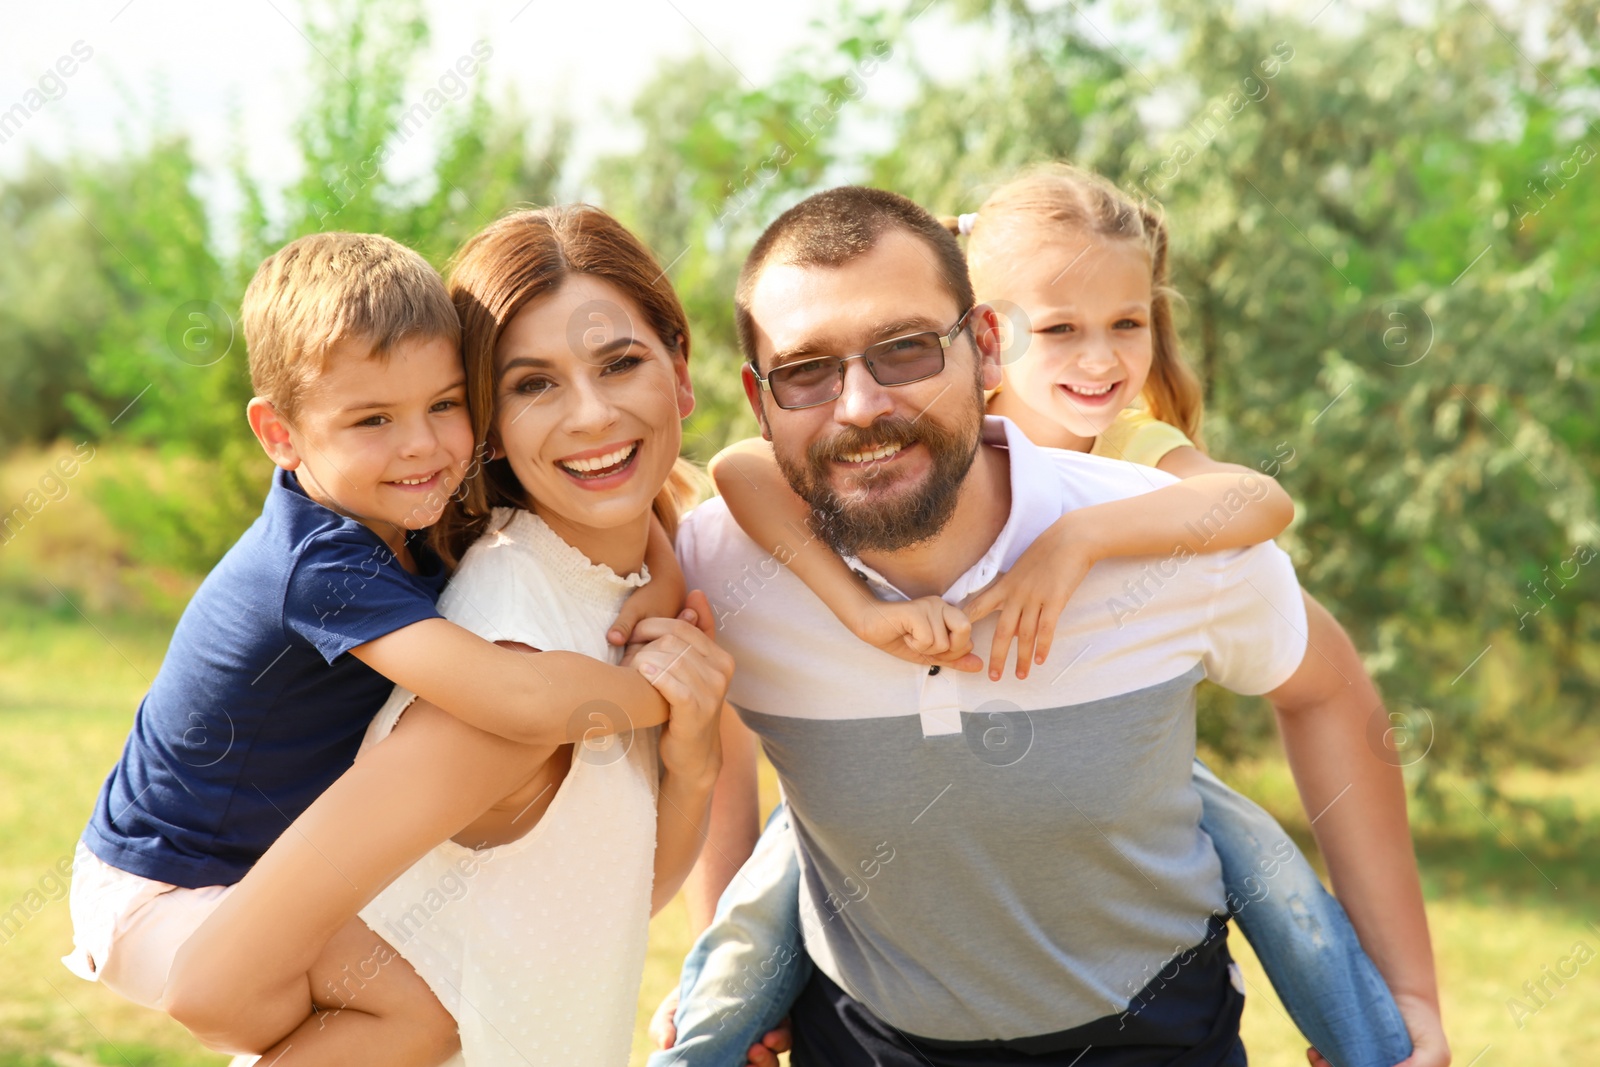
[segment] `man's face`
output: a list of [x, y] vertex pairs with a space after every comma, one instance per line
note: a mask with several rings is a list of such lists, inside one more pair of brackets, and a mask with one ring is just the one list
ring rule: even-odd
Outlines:
[[[953, 514], [961, 485], [977, 451], [981, 433], [984, 390], [999, 383], [993, 312], [981, 305], [946, 351], [944, 369], [933, 377], [899, 386], [879, 385], [861, 359], [846, 363], [842, 392], [835, 401], [799, 410], [784, 410], [746, 373], [746, 391], [790, 486], [812, 507], [818, 531], [836, 550], [849, 554], [896, 551], [934, 538]], [[876, 342], [924, 330], [947, 334], [964, 312], [940, 279], [933, 252], [918, 236], [892, 229], [868, 252], [838, 268], [773, 263], [762, 269], [750, 297], [758, 366], [764, 376], [777, 367], [822, 356], [847, 357]]]

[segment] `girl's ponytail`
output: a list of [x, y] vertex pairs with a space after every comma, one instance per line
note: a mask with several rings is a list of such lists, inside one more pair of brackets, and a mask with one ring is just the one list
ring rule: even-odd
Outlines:
[[1140, 219], [1150, 251], [1152, 266], [1151, 332], [1153, 355], [1151, 369], [1145, 385], [1144, 396], [1152, 416], [1181, 430], [1197, 447], [1204, 451], [1202, 434], [1203, 394], [1198, 378], [1181, 354], [1173, 312], [1173, 302], [1181, 297], [1168, 282], [1168, 231], [1159, 209], [1140, 205]]

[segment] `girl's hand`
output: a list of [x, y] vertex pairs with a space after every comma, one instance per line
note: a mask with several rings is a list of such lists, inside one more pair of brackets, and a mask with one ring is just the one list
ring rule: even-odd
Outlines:
[[1058, 521], [1025, 550], [1014, 566], [968, 598], [963, 605], [973, 623], [993, 612], [1000, 611], [990, 651], [989, 678], [1000, 679], [1013, 637], [1018, 643], [1015, 677], [1026, 680], [1031, 666], [1045, 663], [1053, 642], [1055, 626], [1067, 602], [1097, 560], [1081, 539], [1073, 537], [1064, 523]]
[[911, 601], [897, 602], [875, 601], [866, 607], [854, 631], [863, 641], [899, 658], [921, 665], [939, 665], [972, 672], [982, 669], [982, 661], [971, 653], [971, 625], [965, 613], [936, 596], [926, 596]]
[[632, 657], [629, 664], [642, 673], [670, 704], [669, 721], [663, 726], [659, 749], [665, 770], [694, 776], [708, 772], [714, 777], [719, 757], [719, 717], [734, 668], [733, 657], [714, 642], [714, 618], [704, 593], [696, 589], [688, 595], [686, 606], [676, 619], [648, 618], [636, 625], [634, 640], [646, 642]]

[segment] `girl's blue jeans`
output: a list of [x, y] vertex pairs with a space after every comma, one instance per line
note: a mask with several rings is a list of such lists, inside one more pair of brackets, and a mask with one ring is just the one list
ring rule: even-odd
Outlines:
[[[1210, 836], [1220, 858], [1228, 904], [1292, 1019], [1315, 1048], [1335, 1067], [1392, 1067], [1411, 1055], [1411, 1040], [1388, 988], [1360, 944], [1341, 905], [1327, 891], [1285, 831], [1269, 813], [1225, 785], [1197, 760], [1193, 776], [1204, 805], [1200, 827]], [[683, 966], [674, 1048], [652, 1054], [648, 1067], [745, 1067], [747, 1049], [781, 1021], [810, 977], [812, 965], [802, 946], [799, 924], [799, 868], [787, 808], [779, 804], [750, 857], [721, 897], [712, 923], [694, 944]]]

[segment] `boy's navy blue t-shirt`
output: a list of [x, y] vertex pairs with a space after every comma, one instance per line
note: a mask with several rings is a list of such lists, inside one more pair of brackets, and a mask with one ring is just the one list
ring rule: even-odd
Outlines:
[[435, 603], [448, 575], [415, 532], [408, 545], [421, 573], [410, 574], [374, 532], [310, 499], [292, 473], [278, 469], [261, 515], [204, 580], [176, 626], [163, 666], [138, 711], [121, 758], [106, 780], [83, 838], [89, 850], [112, 867], [186, 888], [237, 883], [295, 818], [351, 765], [367, 726], [393, 689], [393, 683], [347, 653], [351, 649], [416, 622], [439, 617]]

